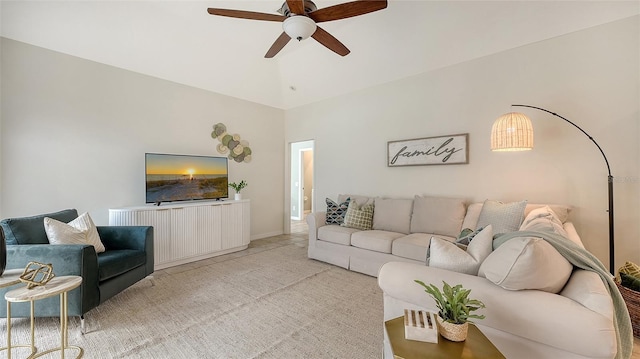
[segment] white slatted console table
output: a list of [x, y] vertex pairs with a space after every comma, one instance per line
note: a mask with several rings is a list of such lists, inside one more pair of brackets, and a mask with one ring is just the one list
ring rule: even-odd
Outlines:
[[246, 249], [250, 241], [250, 201], [246, 200], [239, 200], [211, 201], [180, 203], [169, 203], [158, 206], [150, 205], [109, 209], [109, 226], [154, 226], [154, 266], [156, 270]]

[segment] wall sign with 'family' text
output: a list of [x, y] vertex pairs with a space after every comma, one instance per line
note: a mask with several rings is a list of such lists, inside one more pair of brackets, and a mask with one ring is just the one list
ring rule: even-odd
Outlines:
[[415, 139], [394, 141], [388, 141], [387, 164], [390, 167], [403, 166], [428, 165], [461, 164], [468, 164], [468, 134], [453, 135]]

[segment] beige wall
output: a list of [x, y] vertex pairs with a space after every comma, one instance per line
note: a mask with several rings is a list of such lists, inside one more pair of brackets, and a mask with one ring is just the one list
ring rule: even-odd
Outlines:
[[[577, 130], [560, 119], [536, 110], [520, 110], [532, 117], [535, 133], [534, 151], [513, 153], [492, 153], [489, 149], [489, 133], [494, 119], [511, 109], [510, 104], [529, 104], [554, 111], [580, 125], [596, 139], [608, 156], [615, 179], [616, 262], [619, 266], [626, 260], [640, 261], [639, 121], [640, 115], [639, 29], [640, 16], [631, 18], [530, 45], [328, 100], [286, 111], [286, 142], [315, 139], [315, 210], [322, 210], [325, 196], [335, 199], [339, 193], [402, 197], [417, 195], [437, 195], [467, 198], [472, 201], [482, 201], [487, 198], [508, 201], [526, 199], [532, 202], [572, 204], [572, 218], [587, 247], [608, 266], [607, 172], [603, 158], [591, 141]], [[429, 166], [390, 168], [386, 166], [386, 141], [469, 132], [470, 161], [469, 165]]]
[[251, 163], [229, 163], [230, 181], [248, 180], [249, 186], [242, 192], [251, 202], [251, 234], [253, 238], [282, 233], [283, 209], [280, 205], [283, 197], [284, 114], [281, 110], [189, 87], [58, 53], [7, 39], [2, 39], [2, 72], [1, 191], [1, 217], [29, 215], [68, 208], [88, 211], [98, 225], [108, 224], [108, 208], [141, 204], [145, 202], [144, 171], [144, 152], [151, 152], [223, 156], [214, 149], [218, 141], [211, 138], [212, 126], [219, 122], [226, 123], [229, 132], [239, 134], [250, 143], [253, 153]]

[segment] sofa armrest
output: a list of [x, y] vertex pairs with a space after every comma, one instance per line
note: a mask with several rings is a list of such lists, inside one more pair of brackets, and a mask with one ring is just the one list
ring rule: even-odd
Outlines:
[[564, 222], [563, 227], [567, 233], [567, 238], [581, 247], [584, 248], [584, 244], [583, 244], [581, 239], [577, 232], [575, 227], [573, 223], [571, 222]]
[[[82, 315], [99, 304], [100, 298], [98, 283], [98, 266], [97, 257], [94, 247], [90, 245], [62, 245], [36, 244], [34, 245], [7, 245], [7, 269], [25, 268], [29, 262], [34, 261], [52, 265], [54, 274], [58, 276], [74, 275], [81, 276], [83, 280], [79, 290], [72, 290], [69, 295], [69, 315]], [[3, 299], [6, 291], [14, 288], [4, 288], [0, 292]], [[60, 308], [53, 307], [50, 313], [57, 313]], [[6, 307], [0, 309], [0, 313], [6, 316]]]
[[309, 242], [317, 240], [317, 234], [318, 228], [326, 225], [326, 212], [321, 211], [319, 212], [312, 212], [306, 216], [306, 220], [308, 225], [309, 233]]
[[[564, 296], [536, 290], [521, 290], [517, 291], [505, 290], [484, 278], [431, 267], [401, 262], [388, 262], [381, 267], [378, 278], [378, 282], [385, 295], [397, 299], [401, 302], [408, 303], [437, 312], [437, 308], [432, 298], [413, 280], [418, 279], [441, 288], [443, 280], [452, 285], [460, 284], [465, 288], [471, 290], [470, 298], [481, 300], [486, 305], [485, 309], [478, 310], [478, 314], [486, 315], [485, 319], [477, 321], [478, 324], [492, 328], [564, 350], [590, 357], [606, 357], [616, 350], [616, 334], [611, 318], [596, 312]], [[389, 311], [398, 312], [398, 308], [388, 308], [385, 300], [385, 314]]]
[[146, 274], [149, 275], [154, 272], [154, 238], [153, 227], [149, 226], [97, 226], [99, 236], [102, 242], [105, 246], [107, 250], [132, 249], [140, 250], [146, 252]]

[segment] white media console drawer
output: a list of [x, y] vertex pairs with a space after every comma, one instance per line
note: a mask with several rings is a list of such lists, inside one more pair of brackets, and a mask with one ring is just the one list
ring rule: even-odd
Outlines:
[[109, 226], [154, 226], [154, 266], [156, 270], [246, 249], [250, 241], [250, 200], [243, 200], [207, 201], [169, 203], [158, 206], [149, 205], [109, 209]]

